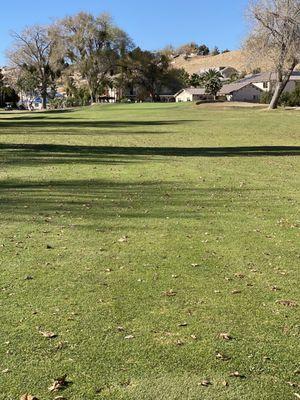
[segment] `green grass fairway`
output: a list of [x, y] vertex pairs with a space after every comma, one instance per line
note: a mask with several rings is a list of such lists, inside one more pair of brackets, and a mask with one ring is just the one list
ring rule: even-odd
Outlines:
[[[192, 104], [133, 104], [129, 105], [105, 105], [68, 112], [26, 113], [0, 113], [0, 400], [17, 400], [25, 393], [47, 400], [60, 396], [68, 400], [120, 399], [137, 400], [293, 400], [300, 391], [299, 341], [300, 337], [299, 252], [300, 113], [296, 111], [267, 112], [259, 109], [230, 109], [199, 107]], [[48, 389], [56, 378], [65, 374], [69, 383], [60, 391], [51, 393]], [[47, 339], [40, 332], [53, 332], [57, 337]], [[231, 340], [220, 338], [221, 333], [229, 333]]]

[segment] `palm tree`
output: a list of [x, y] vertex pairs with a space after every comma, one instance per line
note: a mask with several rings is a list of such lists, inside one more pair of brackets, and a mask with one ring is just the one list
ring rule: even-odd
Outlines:
[[202, 74], [203, 78], [206, 82], [212, 79], [216, 79], [217, 78], [221, 79], [222, 77], [221, 73], [218, 71], [214, 69], [210, 69], [204, 73]]
[[219, 92], [223, 85], [221, 80], [222, 76], [220, 72], [214, 69], [210, 69], [207, 71], [202, 75], [204, 83], [206, 93], [210, 94], [214, 96], [214, 100], [216, 100], [217, 93]]

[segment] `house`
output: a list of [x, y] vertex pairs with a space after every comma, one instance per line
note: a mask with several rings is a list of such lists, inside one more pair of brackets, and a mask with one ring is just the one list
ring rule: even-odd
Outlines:
[[205, 89], [203, 88], [184, 88], [186, 89], [182, 89], [174, 95], [176, 103], [177, 102], [193, 102], [203, 100], [212, 100], [213, 96], [210, 95], [205, 93]]
[[173, 102], [175, 102], [175, 98], [174, 95], [170, 94], [159, 94], [158, 97], [160, 102], [168, 103]]
[[238, 81], [240, 82], [236, 82], [229, 84], [223, 86], [218, 94], [218, 97], [225, 97], [227, 101], [248, 102], [259, 102], [263, 90], [252, 83]]
[[228, 80], [232, 78], [234, 76], [236, 76], [240, 73], [234, 68], [229, 66], [227, 67], [220, 67], [219, 73], [220, 72], [224, 80]]
[[224, 81], [230, 80], [233, 76], [236, 76], [240, 73], [234, 68], [229, 66], [225, 67], [221, 66], [220, 67], [214, 68], [210, 68], [202, 69], [198, 71], [198, 75], [200, 75], [200, 76], [207, 72], [211, 69], [220, 73], [221, 77], [221, 80]]
[[[245, 77], [245, 78], [239, 81], [240, 82], [245, 82], [254, 84], [257, 87], [263, 91], [266, 92], [272, 91], [276, 83], [277, 79], [276, 73], [274, 72], [264, 72], [266, 73], [261, 73]], [[300, 71], [294, 71], [291, 76], [289, 81], [284, 91], [285, 92], [291, 92], [295, 90], [296, 88], [300, 86]]]

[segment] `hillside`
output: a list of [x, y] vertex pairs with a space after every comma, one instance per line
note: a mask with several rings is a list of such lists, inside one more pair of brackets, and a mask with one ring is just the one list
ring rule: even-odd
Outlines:
[[189, 74], [196, 73], [202, 70], [210, 68], [214, 68], [231, 66], [239, 71], [249, 71], [249, 66], [245, 55], [242, 51], [238, 50], [214, 56], [196, 56], [186, 59], [183, 55], [179, 56], [173, 60], [172, 64], [174, 68], [184, 68]]

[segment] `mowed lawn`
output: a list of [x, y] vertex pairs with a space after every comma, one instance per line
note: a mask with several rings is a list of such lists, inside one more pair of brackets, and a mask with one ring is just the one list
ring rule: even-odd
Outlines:
[[[293, 400], [300, 391], [299, 341], [300, 337], [299, 265], [300, 261], [299, 231], [300, 143], [300, 112], [200, 107], [190, 104], [133, 104], [96, 106], [71, 112], [23, 113], [0, 113], [0, 400], [17, 400], [26, 393], [48, 400], [60, 396], [68, 400], [114, 399], [154, 400]], [[69, 383], [57, 393], [48, 391], [54, 379], [65, 375]], [[47, 332], [58, 336], [47, 339]]]

